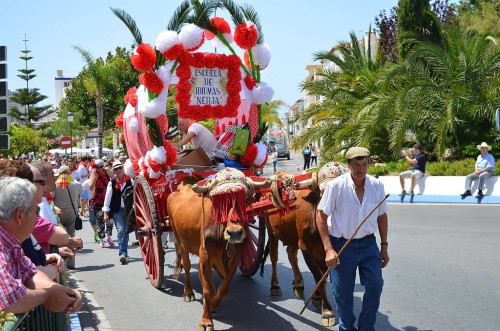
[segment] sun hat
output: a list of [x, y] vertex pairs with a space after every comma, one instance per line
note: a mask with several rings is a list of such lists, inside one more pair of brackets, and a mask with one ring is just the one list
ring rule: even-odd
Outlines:
[[122, 164], [120, 161], [115, 161], [112, 166], [113, 169], [116, 169], [124, 166]]
[[487, 142], [483, 142], [479, 145], [477, 145], [477, 147], [480, 151], [482, 147], [486, 147], [488, 148], [488, 152], [489, 151], [493, 148], [486, 143]]
[[359, 157], [369, 157], [370, 155], [369, 150], [363, 147], [352, 147], [346, 152], [345, 157], [350, 160]]
[[60, 174], [67, 173], [65, 174], [70, 174], [70, 168], [67, 166], [61, 166], [59, 169], [58, 173]]

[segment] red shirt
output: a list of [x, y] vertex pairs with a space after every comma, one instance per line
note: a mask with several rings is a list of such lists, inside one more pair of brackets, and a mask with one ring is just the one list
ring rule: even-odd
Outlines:
[[24, 284], [26, 280], [30, 278], [38, 272], [37, 268], [24, 254], [22, 250], [21, 244], [18, 239], [4, 229], [3, 226], [0, 226], [0, 287], [1, 291], [0, 296], [0, 310], [4, 310], [4, 309], [20, 300], [27, 292], [27, 290]]

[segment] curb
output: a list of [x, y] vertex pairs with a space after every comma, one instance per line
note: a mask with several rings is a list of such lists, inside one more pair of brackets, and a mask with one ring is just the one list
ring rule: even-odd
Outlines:
[[82, 330], [79, 318], [77, 313], [73, 313], [69, 315], [70, 322], [68, 326], [67, 331], [82, 331]]
[[480, 198], [476, 198], [472, 196], [464, 198], [458, 195], [422, 195], [418, 194], [413, 196], [408, 195], [402, 196], [395, 194], [391, 194], [387, 200], [387, 202], [398, 203], [437, 203], [460, 204], [500, 204], [500, 196], [484, 196]]

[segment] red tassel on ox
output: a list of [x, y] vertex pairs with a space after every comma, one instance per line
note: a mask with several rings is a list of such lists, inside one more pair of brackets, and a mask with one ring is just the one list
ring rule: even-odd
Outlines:
[[235, 192], [231, 192], [219, 194], [212, 196], [212, 213], [210, 223], [211, 225], [216, 224], [223, 224], [227, 222], [229, 214], [231, 208], [233, 208], [233, 212], [231, 217], [231, 221], [242, 222], [248, 221], [245, 201], [246, 197], [245, 189], [242, 187], [241, 189]]

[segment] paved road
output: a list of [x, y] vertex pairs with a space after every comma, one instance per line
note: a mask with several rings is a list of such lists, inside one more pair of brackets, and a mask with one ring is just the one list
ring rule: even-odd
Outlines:
[[[389, 242], [390, 264], [384, 271], [385, 285], [376, 330], [403, 330], [407, 331], [428, 330], [498, 330], [498, 308], [500, 304], [500, 267], [498, 255], [499, 248], [500, 222], [497, 217], [500, 207], [492, 206], [404, 205], [391, 204], [389, 208], [390, 226]], [[77, 270], [70, 272], [74, 284], [83, 291], [87, 299], [85, 309], [79, 315], [84, 330], [195, 330], [202, 312], [202, 288], [197, 276], [197, 258], [193, 258], [192, 280], [198, 301], [184, 304], [182, 282], [172, 279], [173, 250], [167, 251], [165, 259], [165, 281], [162, 290], [155, 290], [147, 279], [139, 249], [130, 247], [130, 263], [125, 266], [119, 265], [117, 249], [100, 249], [92, 240], [90, 226], [86, 221], [82, 233], [86, 248], [77, 256]], [[309, 330], [324, 329], [319, 324], [321, 315], [311, 304], [300, 317], [303, 301], [295, 298], [291, 290], [292, 274], [284, 249], [280, 247], [279, 275], [284, 294], [279, 298], [269, 297], [270, 277], [270, 263], [266, 264], [264, 277], [247, 278], [238, 273], [234, 278], [229, 295], [222, 302], [214, 318], [216, 330]], [[305, 277], [307, 297], [314, 286], [311, 276], [300, 256], [299, 261]], [[355, 306], [359, 312], [363, 287], [356, 285]]]

